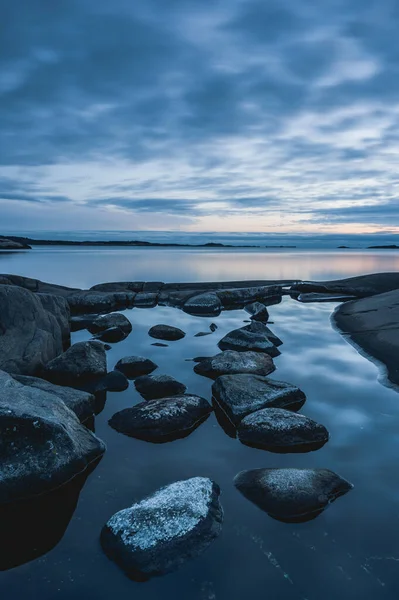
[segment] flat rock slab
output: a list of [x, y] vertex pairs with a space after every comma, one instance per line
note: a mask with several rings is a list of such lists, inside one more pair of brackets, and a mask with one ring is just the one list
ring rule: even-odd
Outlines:
[[354, 295], [335, 294], [327, 293], [318, 293], [314, 292], [312, 293], [301, 293], [297, 298], [298, 301], [303, 303], [322, 302], [342, 302], [351, 300], [356, 299]]
[[297, 283], [292, 286], [291, 290], [303, 293], [310, 293], [315, 292], [325, 294], [335, 294], [352, 295], [358, 298], [367, 297], [388, 292], [399, 288], [399, 272], [387, 273], [380, 273], [365, 275], [339, 280], [315, 282], [307, 281]]
[[263, 303], [257, 302], [253, 302], [253, 303], [246, 305], [244, 309], [247, 312], [251, 315], [251, 320], [257, 321], [265, 323], [269, 320], [269, 314], [267, 308]]
[[258, 410], [265, 408], [282, 408], [292, 410], [299, 410], [306, 400], [305, 394], [297, 386], [258, 375], [239, 374], [235, 375], [224, 375], [216, 379], [212, 387], [213, 396], [218, 406], [236, 427], [244, 417]]
[[66, 405], [61, 398], [33, 386], [23, 385], [4, 372], [0, 372], [0, 428], [1, 432], [0, 443], [0, 504], [12, 502], [45, 493], [64, 484], [86, 469], [89, 464], [101, 457], [105, 450], [105, 444], [79, 422], [78, 418]]
[[132, 324], [126, 316], [120, 313], [111, 313], [109, 314], [103, 315], [96, 318], [88, 324], [88, 329], [91, 333], [95, 334], [103, 332], [111, 328], [117, 327], [122, 330], [125, 334], [129, 334], [132, 330]]
[[222, 375], [231, 374], [252, 374], [266, 376], [275, 370], [275, 366], [272, 359], [269, 355], [256, 352], [240, 352], [227, 350], [209, 358], [206, 358], [195, 365], [194, 370], [197, 374], [205, 376], [214, 379]]
[[111, 343], [117, 343], [125, 339], [128, 334], [118, 327], [112, 327], [103, 331], [102, 331], [94, 336], [95, 338], [104, 342]]
[[276, 346], [282, 343], [280, 339], [272, 333], [268, 327], [262, 323], [256, 322], [252, 322], [250, 325], [234, 330], [229, 333], [219, 341], [218, 345], [221, 350], [252, 351], [257, 352], [262, 352], [274, 357], [278, 356], [280, 352]]
[[147, 498], [136, 504], [113, 515], [101, 531], [101, 544], [108, 557], [116, 562], [130, 578], [141, 581], [168, 573], [177, 569], [188, 560], [199, 556], [221, 533], [223, 517], [223, 511], [219, 501], [220, 488], [212, 481], [201, 476], [183, 481], [179, 481], [162, 488]]
[[48, 363], [42, 370], [42, 376], [53, 383], [61, 385], [67, 385], [78, 388], [89, 383], [93, 383], [105, 376], [107, 372], [106, 363], [106, 355], [104, 347], [100, 342], [94, 341], [89, 341], [85, 342], [79, 342], [73, 345], [65, 352]]
[[219, 315], [222, 309], [222, 303], [218, 296], [214, 293], [209, 292], [197, 295], [188, 299], [183, 306], [183, 310], [188, 313], [193, 315], [204, 316], [215, 316]]
[[135, 379], [135, 378], [143, 375], [147, 375], [151, 373], [159, 367], [151, 360], [147, 358], [139, 356], [128, 356], [119, 360], [115, 366], [115, 369], [121, 371], [129, 379]]
[[352, 489], [353, 485], [330, 470], [324, 469], [297, 469], [293, 468], [271, 469], [265, 468], [240, 472], [234, 479], [234, 483], [238, 490], [248, 499], [275, 519], [286, 522], [304, 522], [315, 518], [335, 500]]
[[274, 298], [281, 298], [282, 292], [282, 286], [272, 285], [274, 286], [266, 286], [250, 287], [238, 289], [232, 289], [218, 290], [216, 293], [224, 307], [243, 307], [248, 304], [255, 301], [262, 301], [263, 299]]
[[170, 376], [166, 375], [145, 375], [135, 379], [134, 383], [137, 390], [145, 400], [151, 400], [184, 394], [186, 390], [186, 386]]
[[171, 441], [188, 436], [195, 429], [208, 418], [213, 409], [206, 399], [193, 395], [181, 395], [145, 402], [123, 410], [117, 413], [110, 419], [109, 423], [115, 430], [128, 436], [147, 441], [159, 443]]
[[185, 333], [180, 329], [176, 327], [171, 326], [162, 324], [151, 327], [148, 333], [150, 337], [157, 339], [165, 340], [170, 341], [174, 341], [179, 340], [185, 337]]
[[239, 440], [243, 443], [252, 447], [278, 452], [305, 452], [321, 448], [329, 440], [329, 434], [326, 428], [322, 425], [303, 415], [297, 414], [287, 410], [275, 408], [266, 408], [255, 412], [245, 417], [239, 425], [237, 431]]

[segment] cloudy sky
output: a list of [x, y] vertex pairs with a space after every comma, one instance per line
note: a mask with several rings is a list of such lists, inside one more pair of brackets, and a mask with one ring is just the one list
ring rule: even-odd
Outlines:
[[393, 0], [148, 0], [0, 0], [0, 225], [5, 231], [90, 229], [340, 233], [399, 233], [399, 2]]

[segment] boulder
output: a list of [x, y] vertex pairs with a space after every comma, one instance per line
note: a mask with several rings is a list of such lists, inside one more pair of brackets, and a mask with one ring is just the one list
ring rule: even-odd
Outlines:
[[64, 353], [49, 362], [42, 370], [42, 376], [53, 383], [61, 385], [66, 385], [79, 388], [87, 386], [87, 384], [94, 384], [106, 375], [107, 371], [106, 366], [106, 355], [104, 347], [100, 342], [94, 341], [87, 341], [85, 342], [79, 342], [73, 345]]
[[322, 425], [303, 415], [297, 414], [287, 410], [276, 408], [265, 408], [248, 415], [240, 423], [237, 430], [239, 440], [249, 446], [276, 452], [305, 452], [321, 448], [329, 440], [329, 434], [326, 428]]
[[145, 400], [151, 400], [184, 394], [186, 390], [186, 386], [170, 376], [166, 375], [145, 375], [137, 378], [134, 383], [137, 390]]
[[147, 358], [138, 356], [128, 356], [119, 360], [114, 369], [121, 371], [129, 379], [135, 379], [135, 378], [143, 375], [147, 375], [151, 373], [159, 367], [151, 360]]
[[254, 302], [248, 305], [243, 309], [251, 315], [251, 320], [257, 321], [265, 323], [269, 320], [269, 314], [266, 306], [259, 302]]
[[230, 374], [230, 375], [242, 373], [261, 375], [266, 376], [275, 370], [273, 360], [269, 355], [256, 352], [240, 352], [227, 350], [209, 358], [206, 358], [195, 365], [194, 370], [197, 374], [205, 376], [214, 379], [222, 375]]
[[193, 315], [204, 316], [215, 316], [219, 315], [222, 309], [222, 304], [220, 298], [216, 294], [212, 292], [208, 292], [194, 296], [188, 299], [183, 306], [183, 310], [188, 313]]
[[0, 237], [0, 250], [18, 250], [31, 249], [31, 245], [26, 244], [8, 239], [9, 238]]
[[95, 338], [104, 342], [112, 343], [116, 343], [121, 341], [125, 339], [127, 335], [121, 328], [117, 327], [112, 327], [99, 333], [94, 336]]
[[[45, 364], [63, 352], [67, 337], [65, 325], [69, 317], [69, 310], [63, 299], [54, 299], [54, 305], [48, 297], [40, 297], [25, 289], [12, 285], [0, 285], [0, 369], [9, 373], [35, 375], [41, 368]], [[52, 305], [52, 309], [48, 310], [44, 307]]]
[[213, 396], [218, 406], [236, 427], [244, 417], [258, 410], [265, 408], [283, 408], [296, 411], [305, 403], [305, 394], [297, 387], [291, 384], [274, 380], [263, 376], [243, 374], [220, 376], [214, 383], [212, 387]]
[[62, 399], [41, 389], [27, 385], [23, 385], [4, 372], [0, 372], [0, 503], [12, 502], [41, 494], [64, 484], [86, 469], [89, 464], [101, 457], [105, 450], [104, 443], [82, 425], [77, 417], [65, 404]]
[[238, 490], [248, 499], [275, 519], [286, 522], [304, 522], [315, 518], [335, 500], [352, 489], [353, 485], [330, 470], [324, 469], [308, 469], [286, 468], [277, 469], [269, 468], [263, 468], [240, 472], [234, 479], [234, 483]]
[[310, 293], [335, 294], [355, 296], [359, 298], [367, 297], [388, 292], [394, 290], [399, 289], [399, 272], [380, 273], [358, 276], [339, 280], [315, 282], [307, 281], [297, 283], [292, 286], [290, 290], [302, 293]]
[[125, 292], [127, 291], [136, 293], [143, 292], [144, 282], [110, 282], [94, 285], [89, 289], [93, 291], [106, 292]]
[[99, 315], [77, 315], [71, 317], [70, 322], [70, 328], [72, 332], [80, 331], [84, 329], [88, 329], [89, 327], [98, 316]]
[[277, 285], [272, 285], [270, 286], [263, 286], [251, 287], [236, 289], [237, 288], [230, 289], [218, 290], [216, 293], [224, 307], [243, 307], [251, 302], [260, 301], [271, 298], [281, 298], [282, 294], [282, 287]]
[[117, 370], [113, 370], [108, 373], [97, 383], [95, 387], [95, 391], [98, 392], [105, 391], [118, 392], [126, 390], [129, 386], [129, 382], [126, 376], [121, 372]]
[[125, 309], [132, 307], [135, 301], [135, 292], [125, 291], [127, 292], [108, 292], [92, 291], [78, 291], [70, 293], [66, 297], [72, 313], [74, 315], [96, 313], [103, 313], [112, 312], [116, 310]]
[[152, 327], [148, 333], [152, 338], [170, 341], [174, 341], [179, 340], [185, 337], [185, 333], [179, 328], [167, 325], [160, 324]]
[[63, 297], [57, 296], [50, 294], [40, 293], [35, 295], [40, 301], [44, 309], [55, 317], [60, 329], [62, 338], [63, 348], [65, 350], [69, 347], [71, 342], [70, 330], [70, 314], [69, 305]]
[[206, 419], [212, 411], [210, 404], [203, 398], [193, 395], [181, 395], [144, 402], [116, 413], [109, 421], [110, 426], [119, 432], [134, 438], [157, 443], [170, 441], [188, 436], [194, 430]]
[[278, 356], [280, 353], [276, 346], [282, 343], [276, 336], [274, 336], [268, 327], [262, 323], [254, 321], [249, 325], [232, 331], [225, 336], [219, 341], [218, 345], [221, 350], [252, 351], [257, 352], [262, 352], [274, 357]]
[[93, 334], [97, 334], [105, 331], [111, 328], [118, 328], [124, 332], [127, 336], [132, 330], [132, 324], [126, 316], [120, 313], [111, 313], [99, 316], [90, 323], [88, 323], [87, 329]]
[[158, 303], [158, 294], [154, 292], [139, 292], [136, 296], [134, 302], [134, 307], [145, 308], [150, 308], [155, 307]]
[[108, 557], [116, 562], [131, 579], [144, 581], [154, 576], [159, 576], [175, 570], [189, 559], [199, 556], [218, 536], [221, 532], [223, 517], [223, 511], [219, 501], [220, 488], [212, 481], [201, 476], [183, 481], [179, 481], [162, 488], [147, 498], [113, 515], [101, 531], [101, 544]]

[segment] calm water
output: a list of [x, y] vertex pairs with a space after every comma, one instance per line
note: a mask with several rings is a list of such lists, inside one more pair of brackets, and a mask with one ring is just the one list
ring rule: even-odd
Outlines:
[[[325, 424], [332, 437], [322, 449], [309, 454], [279, 455], [245, 447], [225, 434], [212, 416], [188, 438], [159, 446], [118, 435], [106, 422], [117, 411], [141, 401], [132, 384], [124, 393], [109, 393], [103, 412], [96, 419], [96, 433], [108, 444], [107, 454], [83, 486], [76, 510], [64, 535], [55, 548], [40, 558], [0, 574], [0, 598], [7, 600], [14, 598], [76, 600], [130, 600], [188, 599], [197, 600], [265, 600], [353, 600], [396, 600], [399, 593], [399, 467], [399, 394], [379, 383], [377, 367], [358, 354], [329, 324], [333, 305], [303, 305], [285, 298], [281, 304], [270, 307], [272, 328], [283, 341], [273, 377], [299, 385], [308, 397], [301, 412]], [[2, 272], [23, 274], [72, 285], [88, 286], [100, 281], [139, 278], [168, 280], [269, 277], [327, 278], [377, 270], [398, 270], [399, 255], [340, 253], [292, 255], [281, 253], [240, 252], [234, 256], [230, 253], [138, 250], [41, 250], [2, 259]], [[141, 584], [132, 582], [102, 554], [97, 538], [104, 523], [114, 513], [167, 483], [197, 475], [212, 477], [221, 487], [225, 519], [222, 536], [199, 558], [185, 564], [178, 572]], [[133, 333], [107, 353], [109, 370], [122, 357], [134, 353], [150, 357], [159, 365], [159, 372], [173, 375], [188, 386], [188, 391], [210, 398], [211, 381], [196, 375], [190, 357], [217, 353], [217, 341], [233, 328], [239, 327], [248, 316], [243, 310], [225, 313], [215, 320], [219, 329], [212, 335], [195, 339], [194, 334], [207, 328], [213, 319], [193, 317], [169, 307], [135, 309], [124, 312], [133, 323]], [[338, 500], [314, 521], [291, 526], [272, 519], [241, 496], [232, 485], [233, 476], [242, 469], [282, 466], [330, 468], [356, 485], [353, 491]], [[188, 333], [185, 338], [164, 348], [153, 347], [147, 333], [151, 326], [161, 322], [179, 326]], [[74, 333], [74, 341], [88, 338], [87, 332]]]

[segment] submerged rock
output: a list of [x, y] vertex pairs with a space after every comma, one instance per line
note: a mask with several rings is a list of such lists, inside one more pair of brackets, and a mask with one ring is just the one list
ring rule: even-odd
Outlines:
[[265, 323], [269, 320], [269, 314], [266, 306], [259, 302], [255, 302], [245, 306], [244, 310], [251, 315], [251, 320], [257, 321]]
[[52, 382], [61, 385], [66, 385], [79, 388], [88, 384], [94, 383], [106, 375], [106, 356], [104, 346], [100, 342], [94, 341], [88, 341], [86, 342], [79, 342], [73, 345], [65, 352], [48, 363], [44, 368], [42, 372], [43, 377]]
[[179, 328], [167, 325], [160, 324], [152, 327], [148, 333], [152, 338], [165, 340], [170, 341], [174, 341], [179, 340], [185, 337], [185, 333]]
[[210, 404], [203, 398], [193, 395], [181, 395], [144, 402], [116, 413], [109, 421], [110, 426], [119, 432], [132, 437], [152, 442], [167, 442], [187, 436], [205, 420], [213, 410]]
[[223, 518], [223, 511], [219, 501], [220, 488], [212, 481], [201, 476], [170, 484], [138, 503], [113, 515], [101, 531], [101, 544], [108, 557], [116, 562], [131, 579], [144, 581], [154, 576], [159, 576], [175, 570], [188, 560], [199, 555], [217, 538], [221, 531]]
[[147, 358], [138, 356], [128, 356], [119, 360], [115, 367], [115, 369], [122, 372], [129, 379], [135, 379], [135, 378], [143, 375], [147, 375], [153, 372], [153, 371], [159, 367], [151, 360]]
[[88, 324], [88, 329], [91, 333], [95, 334], [103, 332], [112, 328], [118, 328], [127, 335], [132, 331], [132, 324], [126, 316], [120, 313], [112, 313], [104, 315], [98, 317]]
[[183, 306], [183, 310], [188, 313], [193, 315], [204, 316], [216, 316], [220, 314], [222, 308], [222, 304], [220, 298], [214, 293], [210, 292], [197, 295], [188, 299]]
[[212, 387], [213, 396], [218, 406], [236, 427], [244, 417], [258, 410], [265, 408], [283, 408], [291, 410], [299, 410], [305, 401], [305, 394], [297, 387], [291, 384], [256, 375], [239, 374], [235, 375], [224, 375], [216, 379]]
[[96, 386], [96, 391], [111, 391], [117, 392], [126, 390], [129, 386], [129, 382], [126, 376], [121, 372], [117, 370], [113, 370], [108, 373]]
[[209, 327], [211, 331], [211, 332], [215, 332], [218, 328], [217, 324], [213, 323], [211, 323]]
[[219, 341], [218, 345], [221, 350], [252, 351], [257, 352], [262, 352], [268, 354], [273, 357], [278, 356], [280, 353], [276, 346], [282, 343], [280, 339], [271, 332], [269, 328], [262, 323], [253, 321], [250, 325], [232, 331]]
[[112, 343], [116, 343], [124, 340], [128, 335], [118, 327], [112, 327], [99, 333], [94, 336], [95, 338], [104, 342]]
[[245, 444], [254, 447], [276, 452], [305, 452], [318, 449], [324, 445], [329, 439], [329, 433], [324, 426], [303, 415], [297, 414], [287, 410], [276, 408], [266, 408], [257, 411], [245, 417], [240, 423], [237, 430], [240, 441]]
[[150, 345], [157, 347], [168, 347], [169, 345], [164, 343], [156, 342], [158, 343], [153, 343]]
[[286, 522], [304, 522], [315, 518], [327, 507], [339, 497], [345, 494], [352, 489], [353, 485], [330, 470], [324, 469], [298, 469], [294, 468], [270, 469], [265, 468], [241, 472], [234, 478], [234, 483], [237, 488], [245, 497], [274, 518]]
[[240, 352], [227, 350], [212, 357], [203, 359], [199, 363], [195, 365], [194, 370], [197, 374], [205, 376], [214, 379], [222, 375], [229, 374], [238, 374], [243, 373], [261, 375], [266, 376], [275, 370], [273, 360], [269, 355], [255, 352]]
[[137, 390], [145, 400], [151, 400], [184, 394], [186, 390], [186, 386], [170, 376], [166, 375], [146, 375], [137, 378], [134, 383]]
[[202, 337], [206, 336], [211, 335], [212, 332], [210, 331], [206, 331], [208, 332], [198, 332], [198, 333], [193, 336], [195, 337]]

